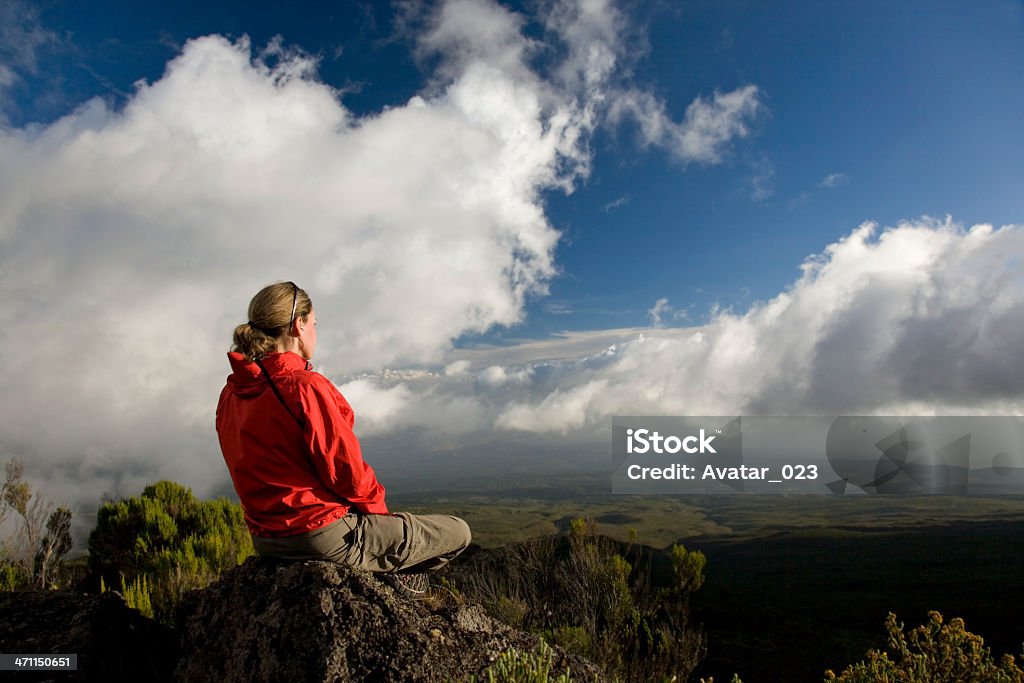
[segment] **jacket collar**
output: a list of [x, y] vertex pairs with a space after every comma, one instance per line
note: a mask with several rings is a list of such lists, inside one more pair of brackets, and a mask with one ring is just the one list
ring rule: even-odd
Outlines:
[[[257, 363], [247, 361], [242, 354], [235, 352], [228, 352], [228, 357], [232, 372], [228, 379], [228, 384], [235, 393], [241, 395], [261, 394], [267, 383], [262, 371]], [[271, 353], [260, 360], [270, 375], [275, 376], [283, 372], [290, 372], [300, 370], [311, 370], [313, 365], [294, 352]]]

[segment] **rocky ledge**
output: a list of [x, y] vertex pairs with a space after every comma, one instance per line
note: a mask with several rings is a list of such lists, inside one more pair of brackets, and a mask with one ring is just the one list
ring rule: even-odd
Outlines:
[[[251, 558], [242, 565], [226, 573], [216, 585], [189, 594], [179, 611], [178, 630], [181, 635], [181, 654], [175, 677], [181, 681], [253, 682], [258, 681], [462, 681], [481, 674], [498, 655], [512, 647], [525, 652], [537, 647], [538, 637], [514, 629], [487, 616], [478, 604], [461, 604], [453, 598], [436, 601], [406, 601], [371, 574], [324, 562], [281, 563], [261, 558]], [[556, 651], [554, 669], [568, 668], [580, 680], [598, 680], [602, 676], [590, 662]]]
[[0, 592], [0, 653], [29, 655], [77, 655], [77, 671], [34, 671], [2, 672], [0, 680], [24, 681], [170, 681], [177, 659], [177, 638], [172, 630], [149, 619], [127, 606], [119, 593], [110, 592], [99, 595], [86, 596], [68, 591], [36, 591], [32, 592]]
[[[371, 574], [324, 562], [283, 563], [254, 556], [206, 589], [189, 592], [179, 607], [174, 632], [127, 608], [116, 592], [87, 597], [64, 592], [0, 594], [0, 621], [9, 633], [0, 637], [0, 653], [78, 653], [79, 671], [72, 673], [26, 675], [18, 680], [156, 680], [236, 682], [289, 681], [342, 683], [352, 681], [465, 681], [482, 675], [500, 654], [512, 648], [524, 652], [536, 649], [539, 638], [489, 618], [479, 605], [463, 602], [453, 596], [408, 602]], [[599, 681], [604, 679], [595, 665], [554, 648], [552, 672], [570, 670], [574, 681]]]

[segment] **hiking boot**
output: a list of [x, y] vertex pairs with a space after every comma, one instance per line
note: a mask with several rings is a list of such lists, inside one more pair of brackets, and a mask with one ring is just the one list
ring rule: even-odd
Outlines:
[[383, 576], [384, 579], [401, 597], [412, 600], [422, 599], [426, 597], [429, 586], [429, 576], [425, 573], [390, 573]]

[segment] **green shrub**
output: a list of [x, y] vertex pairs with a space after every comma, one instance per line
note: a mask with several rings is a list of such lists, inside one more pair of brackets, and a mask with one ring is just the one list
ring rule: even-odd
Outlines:
[[560, 626], [547, 633], [543, 634], [545, 639], [557, 645], [568, 652], [585, 657], [593, 651], [593, 639], [590, 633], [585, 628], [577, 626]]
[[463, 593], [482, 603], [492, 616], [541, 635], [549, 641], [598, 665], [611, 678], [623, 681], [686, 680], [703, 654], [704, 635], [688, 627], [689, 594], [703, 583], [705, 557], [676, 545], [671, 551], [673, 577], [667, 586], [651, 586], [649, 564], [652, 556], [597, 534], [594, 525], [584, 520], [572, 520], [567, 537], [552, 537], [507, 546], [500, 552], [463, 564], [457, 569]]
[[496, 618], [505, 623], [517, 628], [523, 628], [529, 611], [529, 606], [517, 599], [502, 595], [497, 598], [490, 606], [489, 612]]
[[[515, 649], [511, 649], [501, 654], [498, 658], [484, 673], [483, 681], [487, 683], [573, 683], [568, 670], [552, 678], [552, 650], [542, 640], [534, 652], [521, 652]], [[476, 683], [476, 678], [472, 677], [471, 682]]]
[[673, 544], [669, 552], [672, 563], [674, 579], [678, 582], [677, 588], [681, 590], [694, 591], [699, 589], [704, 583], [706, 562], [706, 556], [700, 551], [689, 551], [683, 546], [679, 544]]
[[831, 682], [852, 683], [1020, 683], [1024, 682], [1024, 671], [1018, 667], [1013, 656], [1004, 654], [997, 663], [982, 638], [966, 630], [963, 619], [955, 618], [945, 625], [941, 613], [933, 611], [928, 613], [928, 622], [904, 634], [904, 623], [898, 623], [895, 614], [889, 613], [885, 624], [889, 637], [890, 652], [872, 650], [867, 653], [865, 660], [849, 666], [837, 677], [832, 671], [826, 671], [825, 680]]
[[194, 497], [190, 489], [174, 482], [162, 481], [146, 487], [141, 496], [104, 503], [99, 510], [97, 524], [89, 538], [89, 566], [95, 584], [102, 582], [107, 586], [120, 586], [140, 605], [148, 605], [149, 613], [159, 621], [171, 623], [174, 608], [186, 591], [207, 586], [217, 579], [221, 572], [238, 564], [253, 553], [252, 541], [247, 531], [241, 506], [224, 499], [201, 501]]
[[126, 584], [123, 575], [121, 579], [121, 592], [128, 606], [137, 610], [142, 614], [150, 618], [154, 617], [149, 589], [146, 575], [142, 575], [128, 585]]
[[46, 589], [60, 587], [68, 584], [64, 558], [72, 546], [71, 529], [72, 511], [66, 507], [57, 507], [40, 496], [23, 478], [24, 466], [18, 459], [12, 459], [5, 465], [4, 476], [0, 484], [0, 525], [12, 513], [17, 517], [16, 531], [0, 543], [0, 590]]
[[22, 590], [31, 584], [31, 578], [26, 571], [17, 564], [4, 563], [0, 565], [0, 591], [7, 591]]

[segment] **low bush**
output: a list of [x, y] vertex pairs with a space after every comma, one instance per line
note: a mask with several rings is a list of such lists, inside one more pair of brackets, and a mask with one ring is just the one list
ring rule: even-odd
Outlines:
[[15, 532], [0, 543], [0, 590], [50, 589], [68, 586], [64, 557], [72, 546], [71, 531], [72, 511], [66, 507], [56, 507], [38, 494], [24, 478], [24, 465], [13, 458], [5, 466], [4, 478], [0, 485], [0, 525], [12, 512], [17, 520]]
[[1013, 656], [1004, 654], [997, 662], [981, 637], [966, 630], [964, 622], [961, 618], [951, 619], [947, 625], [940, 613], [933, 611], [928, 614], [928, 622], [905, 633], [903, 623], [898, 623], [895, 615], [890, 612], [884, 624], [889, 636], [889, 652], [870, 650], [863, 661], [849, 666], [838, 676], [833, 671], [825, 671], [826, 682], [854, 683], [1024, 683], [1024, 670], [1018, 667]]
[[[523, 652], [513, 649], [502, 653], [498, 658], [484, 673], [479, 683], [572, 683], [569, 670], [557, 675], [552, 675], [552, 650], [542, 641], [534, 652]], [[478, 683], [476, 677], [471, 677], [471, 683]]]
[[673, 575], [668, 585], [652, 586], [649, 554], [597, 534], [593, 523], [574, 519], [568, 535], [513, 544], [464, 563], [457, 572], [462, 593], [482, 603], [495, 618], [542, 635], [546, 640], [599, 665], [612, 680], [631, 681], [686, 680], [704, 653], [704, 636], [688, 624], [690, 594], [703, 583], [704, 555], [675, 545], [669, 551]]
[[94, 583], [105, 588], [120, 588], [129, 605], [166, 624], [172, 621], [174, 608], [186, 591], [204, 587], [217, 580], [221, 572], [237, 565], [254, 552], [240, 505], [223, 499], [201, 502], [188, 488], [174, 482], [162, 481], [147, 487], [140, 496], [104, 503], [99, 510], [97, 524], [89, 538], [89, 564]]

